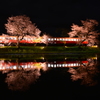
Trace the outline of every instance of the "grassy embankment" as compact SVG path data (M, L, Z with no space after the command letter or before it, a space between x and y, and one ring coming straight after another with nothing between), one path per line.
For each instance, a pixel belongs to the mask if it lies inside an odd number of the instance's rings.
M3 47L0 47L0 54L19 54L17 53L24 54L36 53L35 54L37 53L38 54L42 53L46 54L51 53L53 54L60 53L58 54L63 53L68 53L66 54L70 53L68 54L73 53L74 55L74 53L78 54L82 54L86 53L84 54L93 53L100 53L100 49L99 48L89 47L81 47L80 49L76 46L71 47L63 46L21 46L19 49L14 46L8 47L9 46L5 47L7 46Z

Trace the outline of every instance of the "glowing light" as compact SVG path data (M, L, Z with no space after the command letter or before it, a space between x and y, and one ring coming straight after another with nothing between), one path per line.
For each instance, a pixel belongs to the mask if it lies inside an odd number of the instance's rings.
M91 47L96 48L99 46L95 45Z
M38 69L41 69L42 68L41 63L37 63L33 65Z
M31 68L31 65L27 65L28 68Z
M62 67L66 66L64 65L66 64L62 64Z
M73 64L70 64L70 66L73 66Z
M54 67L56 67L56 64L54 64Z
M65 56L65 61L67 59Z
M0 47L4 47L4 44L0 44Z
M48 64L48 67L50 67L50 64Z
M66 45L65 48L68 48Z
M97 57L92 57L92 59L97 59Z
M15 66L13 66L13 69L17 69L17 67Z
M39 58L44 60L44 57L41 57Z
M41 47L39 48L44 49L46 47Z
M50 38L48 38L48 41L50 41Z

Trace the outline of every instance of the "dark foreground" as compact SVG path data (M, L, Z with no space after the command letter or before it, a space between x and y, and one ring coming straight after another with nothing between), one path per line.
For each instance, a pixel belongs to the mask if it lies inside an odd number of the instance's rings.
M79 99L84 100L90 100L92 98L95 100L99 98L100 98L100 80L99 82L100 75L97 76L99 77L95 80L99 81L97 85L95 86L87 86L81 85L81 81L79 81L73 82L70 78L70 74L66 73L67 71L67 69L63 69L59 68L61 69L52 69L49 71L45 73L42 73L41 77L34 83L29 86L27 86L28 88L28 90L23 91L19 90L21 91L15 91L9 90L7 85L4 81L4 79L6 75L1 75L0 73L0 83L1 81L0 86L0 96L1 94L0 98L2 98L1 100L9 99L13 100L17 99L21 100L22 98L22 100L27 99L54 99L58 98L62 99L64 98L70 100L76 99L81 100ZM25 88L27 87L22 87ZM22 84L21 82L20 84Z

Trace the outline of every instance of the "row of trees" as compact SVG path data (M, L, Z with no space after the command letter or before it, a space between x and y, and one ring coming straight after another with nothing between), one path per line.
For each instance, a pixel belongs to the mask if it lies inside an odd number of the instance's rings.
M100 44L99 42L100 34L98 30L97 32L97 28L99 24L96 20L91 19L87 19L85 20L81 20L81 25L74 24L73 23L71 27L71 31L68 29L64 28L60 28L56 30L56 33L59 33L60 32L62 37L63 36L66 37L64 36L69 37L77 37L81 39L82 41L78 42L79 47L81 44L82 46L82 42L84 41L88 41L89 45L88 43L88 46L92 46L96 44L98 44L96 45Z
M36 23L32 23L32 22L29 17L28 17L25 15L21 15L17 16L13 16L8 18L7 20L7 24L5 24L5 27L7 31L7 34L15 36L17 36L17 45L19 48L19 41L23 39L24 37L24 36L28 35L32 36L30 35L33 35L38 38L39 36L40 38L41 30L34 24ZM95 28L96 28L97 25L98 27L98 22L96 20L90 19L88 19L84 21L82 19L81 21L82 25L81 26L74 24L72 24L71 28L71 32L67 33L69 32L66 32L67 36L72 37L77 37L81 39L82 39L78 44L78 45L82 45L83 40L84 41L88 41L89 44L87 45L91 46L99 43L98 38L100 34ZM43 36L44 40L44 43L47 43L46 39L48 38L48 35L44 34Z

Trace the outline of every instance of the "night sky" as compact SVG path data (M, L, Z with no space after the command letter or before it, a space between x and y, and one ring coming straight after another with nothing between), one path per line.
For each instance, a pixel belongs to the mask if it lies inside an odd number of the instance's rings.
M79 25L80 24L80 20L93 19L97 20L100 24L100 0L55 0L51 1L47 0L13 0L1 0L0 3L0 33L4 33L6 32L4 28L4 24L7 22L7 18L11 16L22 15L26 15L32 19L30 20L34 23L36 23L37 27L43 32L49 33L50 34L55 36L59 35L54 31L58 28L70 28L73 22L74 23Z

